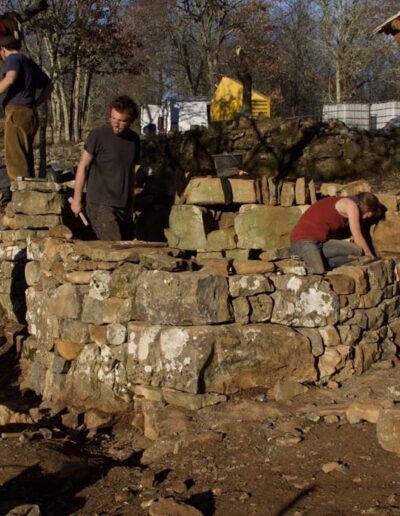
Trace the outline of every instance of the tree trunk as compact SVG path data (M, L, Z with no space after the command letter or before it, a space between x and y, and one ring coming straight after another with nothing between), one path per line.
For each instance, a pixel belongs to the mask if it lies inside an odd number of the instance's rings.
M342 98L341 91L341 75L340 64L338 60L337 60L335 64L335 70L336 90L336 103L340 103Z
M46 136L47 128L48 112L48 108L47 103L44 103L40 110L40 115L39 138L39 154L40 158L39 163L39 177L42 178L46 177L47 156L46 155Z
M79 61L78 61L76 66L76 70L74 86L73 94L72 98L73 114L73 141L77 142L80 141L80 124L81 102L81 98L80 94L82 73L81 68Z

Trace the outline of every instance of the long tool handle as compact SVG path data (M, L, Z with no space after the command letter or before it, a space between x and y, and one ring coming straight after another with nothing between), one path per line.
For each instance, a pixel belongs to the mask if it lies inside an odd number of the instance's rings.
M82 211L81 213L80 211L79 216L82 222L85 226L89 226L89 222L87 218ZM71 204L73 200L73 198L69 196L68 201Z

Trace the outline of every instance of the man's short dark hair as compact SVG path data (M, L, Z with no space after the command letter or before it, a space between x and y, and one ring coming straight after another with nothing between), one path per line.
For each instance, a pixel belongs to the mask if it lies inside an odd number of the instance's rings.
M0 46L10 51L14 51L13 50L17 51L21 50L22 44L21 40L18 40L13 38L10 41L2 45L0 41Z
M125 113L130 116L132 120L136 120L139 115L138 106L128 95L123 95L116 98L112 101L110 105L110 109L114 109L120 113Z

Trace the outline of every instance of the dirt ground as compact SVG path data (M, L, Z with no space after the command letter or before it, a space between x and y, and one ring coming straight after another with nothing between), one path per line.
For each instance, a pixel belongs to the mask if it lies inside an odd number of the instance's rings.
M142 464L144 454L155 444L142 436L131 424L129 416L89 437L86 431L70 431L61 425L59 414L46 417L36 424L0 428L3 437L0 441L0 515L24 504L38 505L40 513L24 509L12 514L79 515L106 515L187 514L190 505L205 515L335 515L364 514L383 515L400 514L400 456L384 451L378 444L375 425L367 422L350 425L344 415L322 415L321 408L339 407L355 399L400 399L400 366L385 362L361 377L355 377L335 389L313 387L306 393L289 402L266 401L263 391L247 391L222 404L185 414L192 433L183 433L178 419L175 438L181 443L170 453L163 452L163 441L151 464ZM41 403L33 395L18 395L11 358L8 353L2 359L0 403L22 412ZM178 506L184 512L154 512L154 501L166 498L186 505ZM332 462L337 464L333 471L325 473L321 467ZM185 438L194 434L192 428L204 435L202 439Z

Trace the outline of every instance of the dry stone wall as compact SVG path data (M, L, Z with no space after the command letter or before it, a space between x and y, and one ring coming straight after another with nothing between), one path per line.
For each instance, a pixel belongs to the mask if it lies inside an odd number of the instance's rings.
M54 184L23 181L14 186L13 199L1 221L1 304L4 316L27 323L26 338L19 340L22 388L30 388L45 399L86 409L95 407L109 413L124 409L138 396L189 406L202 406L242 389L254 387L273 388L277 381L288 380L304 383L325 383L332 379L340 381L354 374L362 374L377 360L396 358L400 337L400 258L394 257L358 262L334 270L323 276L308 275L303 263L288 258L287 248L271 249L264 243L260 244L256 261L247 258L255 249L254 241L245 252L245 257L233 254L231 258L205 258L204 253L209 252L209 241L216 247L222 236L204 232L204 250L196 254L197 247L156 246L140 242L87 242L72 239L72 231L58 223L65 219L66 191ZM246 203L240 208L275 209L284 213L301 208ZM216 206L179 205L176 210L214 210ZM232 236L232 250L224 240L225 253L243 251L237 247L239 240ZM190 219L181 225L196 230ZM227 225L232 218L228 213L224 218Z

